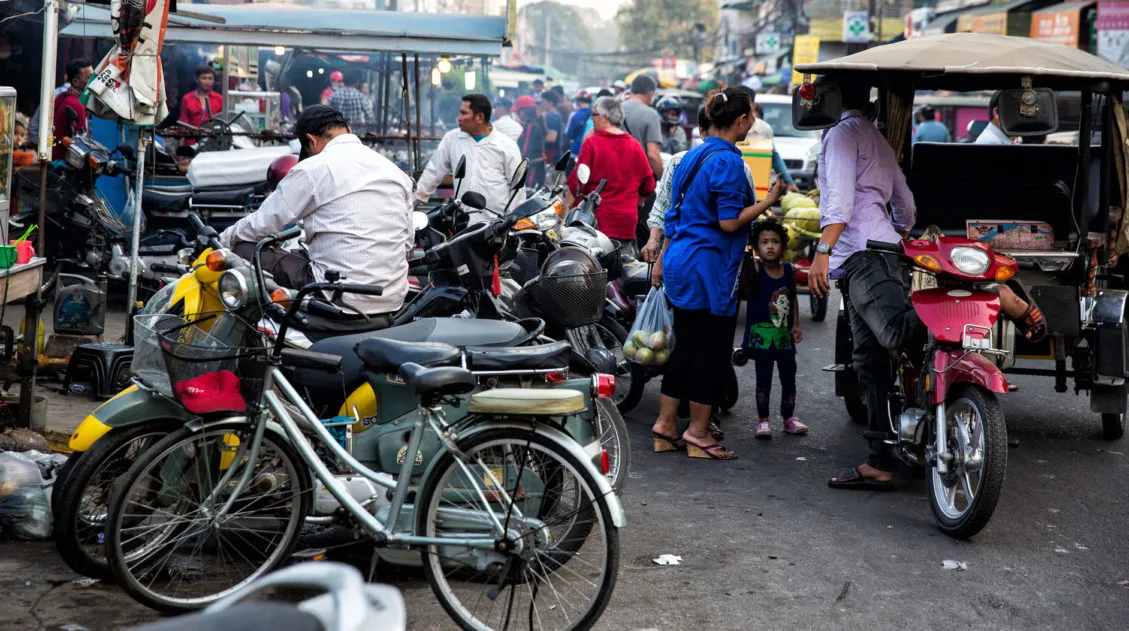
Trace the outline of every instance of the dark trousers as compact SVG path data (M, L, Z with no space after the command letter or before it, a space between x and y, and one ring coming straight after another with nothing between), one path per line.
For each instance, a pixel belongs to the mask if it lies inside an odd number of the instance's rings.
M673 329L674 346L667 364L660 393L672 398L713 406L719 405L723 397L737 317L712 315L708 309L694 310L685 310L675 307Z
M262 251L260 256L263 270L272 275L274 280L278 285L292 289L299 289L314 281L314 276L310 267L309 259L302 254L293 253L277 248L269 248ZM251 263L256 243L245 242L233 246L233 253Z
M779 377L782 391L781 396L781 415L783 419L792 418L795 408L797 362L795 349L782 350L774 349L749 351L756 367L756 402L759 418L768 418L774 366L779 367Z
M854 254L844 264L845 277L841 285L853 336L853 365L863 391L868 414L868 431L873 432L889 432L891 428L887 403L894 388L894 366L890 351L904 348L923 340L924 327L910 303L908 271L895 255L867 251ZM880 439L872 439L866 464L884 471L894 471L897 464L890 447Z

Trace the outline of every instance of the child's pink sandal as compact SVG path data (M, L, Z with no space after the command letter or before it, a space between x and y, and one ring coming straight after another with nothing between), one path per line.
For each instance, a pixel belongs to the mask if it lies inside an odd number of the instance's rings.
M768 421L761 421L756 426L755 437L758 439L772 439L772 433L770 425Z
M784 428L786 433L796 435L807 435L809 428L801 422L794 416L784 421Z

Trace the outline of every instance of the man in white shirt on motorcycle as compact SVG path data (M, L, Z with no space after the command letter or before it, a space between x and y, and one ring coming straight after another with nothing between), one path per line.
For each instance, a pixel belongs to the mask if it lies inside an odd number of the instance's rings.
M451 175L462 156L466 158L466 174L459 187L460 195L471 190L482 194L486 201L486 207L495 213L502 213L506 207L511 193L510 182L522 158L516 142L495 129L491 122L492 105L487 97L481 94L469 94L462 98L458 119L459 128L445 134L417 183L415 197L418 202L427 202L445 176ZM470 223L493 218L493 214L470 211ZM524 189L513 202L514 206L524 201Z
M408 289L408 256L414 243L411 179L391 161L364 145L351 131L343 114L321 104L307 107L297 119L295 130L302 147L301 158L256 211L240 220L219 235L222 244L250 262L257 241L302 221L309 257L279 249L264 250L261 258L264 270L271 273L278 284L297 289L311 282L324 282L326 270L337 270L347 283L383 286L383 296L344 295L344 302L368 314L390 314L400 310Z

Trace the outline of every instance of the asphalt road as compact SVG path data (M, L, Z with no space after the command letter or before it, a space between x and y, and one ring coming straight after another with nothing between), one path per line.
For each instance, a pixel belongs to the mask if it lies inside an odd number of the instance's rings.
M1010 436L1020 443L1009 451L1005 491L990 525L972 542L953 541L935 530L922 479L903 475L901 491L889 494L829 490L825 479L861 460L865 449L859 428L850 424L822 366L831 362L834 322L810 323L805 320L806 340L800 348L798 414L813 430L802 439L778 433L770 442L752 438L754 376L751 367L740 370L742 401L726 421L727 445L740 455L735 462L696 461L675 453L651 454L649 435L659 384L650 385L648 399L627 419L632 433L634 466L624 500L629 522L622 534L622 566L614 597L599 626L606 629L903 629L907 628L1040 629L1125 629L1129 611L1129 562L1129 543L1125 538L1129 516L1129 439L1108 444L1099 438L1099 423L1084 397L1054 393L1050 379L1016 377L1020 390L1003 398ZM155 618L111 585L83 585L58 561L52 543L0 543L0 629L114 629ZM412 629L452 628L421 576L408 572L382 577L405 591ZM663 553L682 556L682 565L661 567L651 561ZM944 560L967 562L967 572L941 569Z

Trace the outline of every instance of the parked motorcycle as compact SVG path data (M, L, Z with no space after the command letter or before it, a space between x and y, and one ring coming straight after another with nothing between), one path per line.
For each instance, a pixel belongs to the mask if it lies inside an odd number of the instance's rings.
M1007 281L1019 272L1015 259L994 252L983 242L951 236L893 244L869 241L867 247L897 261L907 276L910 265L935 277L936 287L912 292L913 308L930 334L922 354L913 349L897 352L894 373L897 386L886 403L890 424L888 431L866 433L867 438L884 440L893 447L898 458L908 465L928 468L926 480L928 498L938 527L952 538L967 539L979 533L992 517L1004 483L1008 444L1003 412L995 395L1008 393L1008 381L994 359L1009 354L995 347L994 330L1001 309L998 294L985 290L986 285Z

